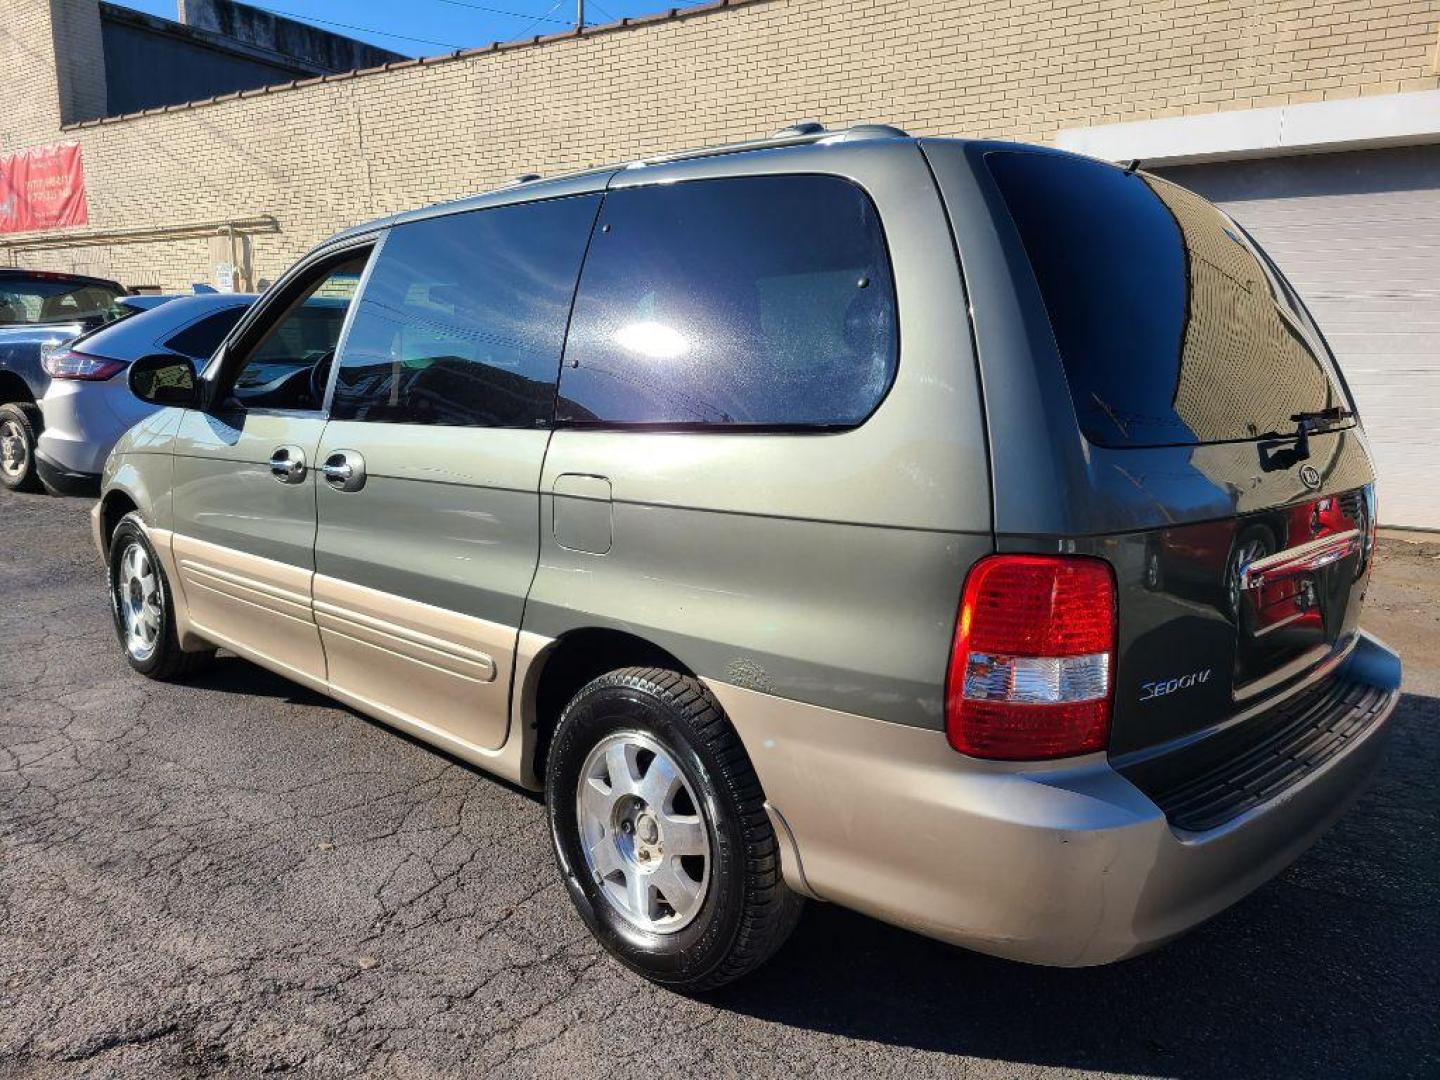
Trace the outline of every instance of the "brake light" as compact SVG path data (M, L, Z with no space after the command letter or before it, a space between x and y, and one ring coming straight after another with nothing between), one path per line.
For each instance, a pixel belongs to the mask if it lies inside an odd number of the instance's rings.
M101 381L111 378L127 366L124 362L60 348L43 353L42 362L45 370L52 378L66 380Z
M995 555L977 562L966 581L946 685L946 727L951 746L968 755L990 759L1035 760L1063 757L1104 750L1109 740L1116 634L1116 602L1114 578L1108 563L1087 556Z

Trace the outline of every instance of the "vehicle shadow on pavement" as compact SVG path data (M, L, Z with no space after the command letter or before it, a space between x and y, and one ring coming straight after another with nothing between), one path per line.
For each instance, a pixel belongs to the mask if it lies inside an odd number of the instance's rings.
M186 677L186 685L194 688L249 697L266 697L282 699L293 704L343 708L339 703L300 684L223 650L215 662Z
M1390 753L1375 783L1331 832L1290 869L1235 907L1163 949L1108 967L1064 971L1010 963L938 944L830 905L811 904L791 943L754 978L710 997L713 1004L769 1021L897 1046L1004 1061L1183 1078L1325 1076L1440 1077L1440 783L1440 699L1406 694L1398 707Z
M215 662L185 680L187 685L197 689L233 694L248 698L269 697L283 700L290 704L315 707L344 713L373 729L386 738L403 740L427 755L437 755L472 774L478 783L492 783L508 789L520 796L543 807L544 799L541 793L520 786L503 777L483 770L444 749L421 739L402 729L371 717L344 703L306 687L225 650L221 650Z

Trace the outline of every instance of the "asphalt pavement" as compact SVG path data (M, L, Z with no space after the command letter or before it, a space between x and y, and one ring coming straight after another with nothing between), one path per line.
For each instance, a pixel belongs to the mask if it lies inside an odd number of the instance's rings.
M88 538L87 502L0 493L0 1078L94 1076L608 1076L1180 1077L1440 1077L1440 546L1384 545L1365 622L1402 650L1408 682L1384 771L1341 823L1292 868L1226 913L1162 950L1108 968L1071 971L1024 967L947 947L827 905L811 904L790 944L750 981L696 1001L655 989L608 960L573 912L553 864L540 801L240 659L226 658L187 686L147 683L122 663L107 612L103 570Z

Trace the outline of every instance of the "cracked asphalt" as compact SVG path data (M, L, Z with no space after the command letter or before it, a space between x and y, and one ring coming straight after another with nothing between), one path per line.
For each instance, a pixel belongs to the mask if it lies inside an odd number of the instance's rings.
M123 665L108 621L101 564L88 543L87 502L0 493L0 1077L339 1076L846 1075L885 1076L1440 1077L1440 548L1385 543L1365 621L1405 655L1408 682L1386 768L1347 817L1293 868L1231 910L1169 947L1104 970L1040 970L968 954L824 905L811 905L791 943L751 981L698 1001L655 990L606 959L573 913L553 865L540 801L234 657L190 685L151 685Z

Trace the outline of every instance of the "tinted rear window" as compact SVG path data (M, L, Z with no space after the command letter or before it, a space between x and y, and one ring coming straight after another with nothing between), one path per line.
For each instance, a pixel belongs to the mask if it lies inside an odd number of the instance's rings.
M895 297L888 256L873 203L858 187L838 177L796 175L708 180L615 190L607 194L582 274L561 376L558 420L678 427L839 428L861 423L890 388L897 360Z
M1349 404L1331 376L1323 343L1289 291L1258 259L1248 240L1223 214L1199 196L1157 178L1082 159L1034 153L997 152L985 159L1016 224L1044 300L1081 427L1089 441L1111 447L1187 444L1252 439L1274 431L1293 433L1295 413Z
M85 320L109 323L126 312L117 300L123 294L107 286L62 279L41 278L29 279L8 277L0 281L0 325L42 324Z
M167 348L177 353L196 359L208 359L247 309L242 305L213 313L184 328L169 338L165 343Z

